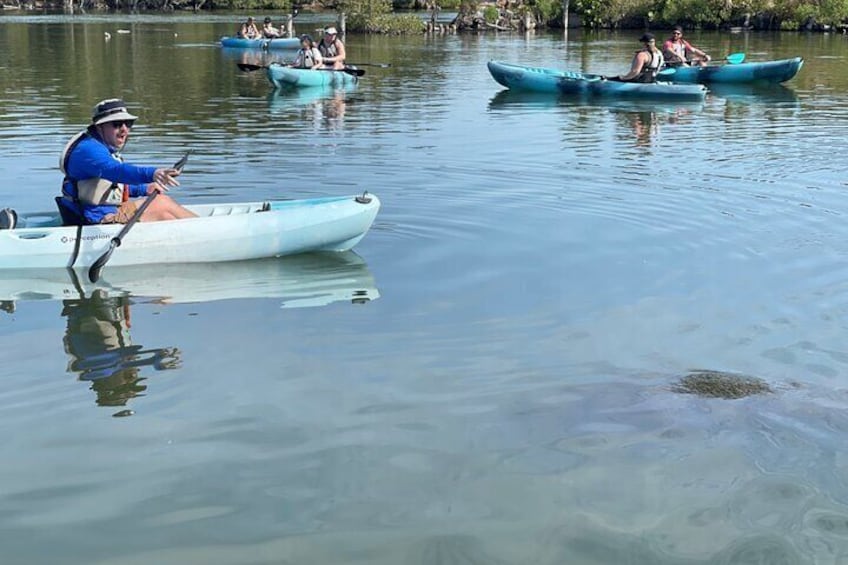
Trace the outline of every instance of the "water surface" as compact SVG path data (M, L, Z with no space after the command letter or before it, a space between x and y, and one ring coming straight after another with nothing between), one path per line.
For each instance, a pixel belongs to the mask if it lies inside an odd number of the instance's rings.
M347 38L351 62L381 63L350 91L272 93L263 73L241 73L235 62L269 63L286 53L233 53L216 46L215 38L231 32L237 17L15 17L0 19L0 170L0 204L24 211L48 209L59 186L58 153L99 99L122 95L140 117L125 155L137 162L171 164L188 146L195 151L175 197L185 202L237 201L375 192L385 204L372 230L352 255L274 260L196 269L109 269L99 290L57 274L2 278L0 426L7 434L0 451L0 559L5 563L631 563L835 563L848 558L848 488L845 450L848 287L845 170L848 42L835 35L692 33L690 40L714 55L743 51L754 61L802 55L807 62L797 78L774 88L714 88L703 104L585 103L503 92L485 70L490 59L612 74L627 69L639 33ZM733 401L674 393L676 379L700 368L764 378L775 392ZM321 25L317 19L298 25L299 33Z

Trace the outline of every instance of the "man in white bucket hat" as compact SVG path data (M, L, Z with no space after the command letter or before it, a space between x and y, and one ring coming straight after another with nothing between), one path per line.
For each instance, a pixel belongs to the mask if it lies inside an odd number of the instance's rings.
M125 146L137 117L129 112L123 99L108 99L100 102L93 108L91 125L70 140L61 154L60 167L65 176L62 186L62 196L58 202L66 223L87 224L112 223L127 223L141 204L132 198L144 197L156 191L162 192L180 184L176 179L180 171L172 167L143 167L123 162L119 151ZM161 193L140 216L140 221L156 221L188 218L197 216Z
M344 44L338 37L337 29L333 26L329 26L324 29L324 35L318 46L319 51L326 68L339 69L344 69L346 56Z

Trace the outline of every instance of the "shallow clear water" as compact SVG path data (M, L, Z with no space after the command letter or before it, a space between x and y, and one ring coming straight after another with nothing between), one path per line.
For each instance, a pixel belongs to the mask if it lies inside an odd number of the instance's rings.
M845 173L848 41L838 35L692 33L691 40L715 55L744 51L752 61L804 55L801 74L781 88L715 90L702 105L585 104L501 91L484 66L493 59L613 74L626 69L639 33L412 38L348 37L351 62L392 64L390 68L369 67L359 86L347 92L272 93L263 73L240 73L236 61L266 63L280 54L226 52L214 44L237 17L0 18L0 171L0 205L27 211L49 209L59 186L58 154L98 99L122 95L140 117L125 155L137 163L170 164L189 146L194 152L175 196L186 203L375 192L384 203L375 225L353 254L284 259L196 269L106 269L100 292L72 282L1 278L0 388L0 562L7 563L752 563L835 563L848 558L847 387L848 232ZM693 368L735 372L763 378L775 392L735 401L674 393L673 384ZM298 32L321 26L307 19Z

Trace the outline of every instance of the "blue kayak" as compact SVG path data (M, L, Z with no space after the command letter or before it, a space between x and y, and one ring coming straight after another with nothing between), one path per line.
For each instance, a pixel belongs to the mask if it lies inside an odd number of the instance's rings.
M535 67L530 67L494 61L490 61L487 66L491 74L498 83L510 89L564 95L655 99L662 100L704 100L707 88L699 84L674 84L666 82L646 83L637 83L606 80L600 75Z
M232 48L253 49L300 49L300 41L298 38L256 39L249 39L234 37L225 37L221 38L220 43L222 47Z
M736 84L755 83L781 83L789 80L797 74L803 65L803 60L800 56L790 59L772 61L717 65L682 67L671 68L660 71L659 78L677 83L732 83Z
M348 67L343 70L321 69L315 70L290 67L273 62L267 69L267 75L270 81L276 88L297 87L320 87L325 86L340 87L356 83L358 79L358 74L364 73L354 67Z

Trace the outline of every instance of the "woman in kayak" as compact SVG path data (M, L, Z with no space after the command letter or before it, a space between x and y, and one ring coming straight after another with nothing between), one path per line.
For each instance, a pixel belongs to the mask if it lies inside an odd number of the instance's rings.
M664 42L662 51L665 59L666 65L670 67L675 67L685 65L693 65L704 66L712 59L705 52L693 46L687 41L683 39L683 31L681 26L675 26L672 32L672 36Z
M641 37L639 41L644 44L643 48L636 52L630 70L627 74L610 77L605 77L609 80L624 82L649 83L656 82L656 78L657 74L663 65L663 56L660 50L656 47L654 34L646 33Z
M301 47L298 51L295 59L291 66L296 68L307 69L314 69L323 67L323 61L321 53L315 46L312 37L307 34L300 36Z
M246 22L242 24L237 34L238 38L251 39L257 39L261 37L261 34L257 26L253 17L252 16L247 18Z
M319 43L318 48L321 54L326 67L338 70L344 69L346 56L344 43L337 37L338 33L335 27L331 26L324 29L324 36Z
M123 162L120 151L125 145L137 117L129 113L122 99L101 100L94 108L91 125L70 140L60 156L60 168L65 175L62 185L62 196L58 201L63 216L77 224L126 223L134 216L140 204L138 200L130 199L149 195L157 191L162 192L180 184L176 179L181 171L172 167L142 167ZM161 193L141 215L140 221L156 221L197 217L193 213Z

